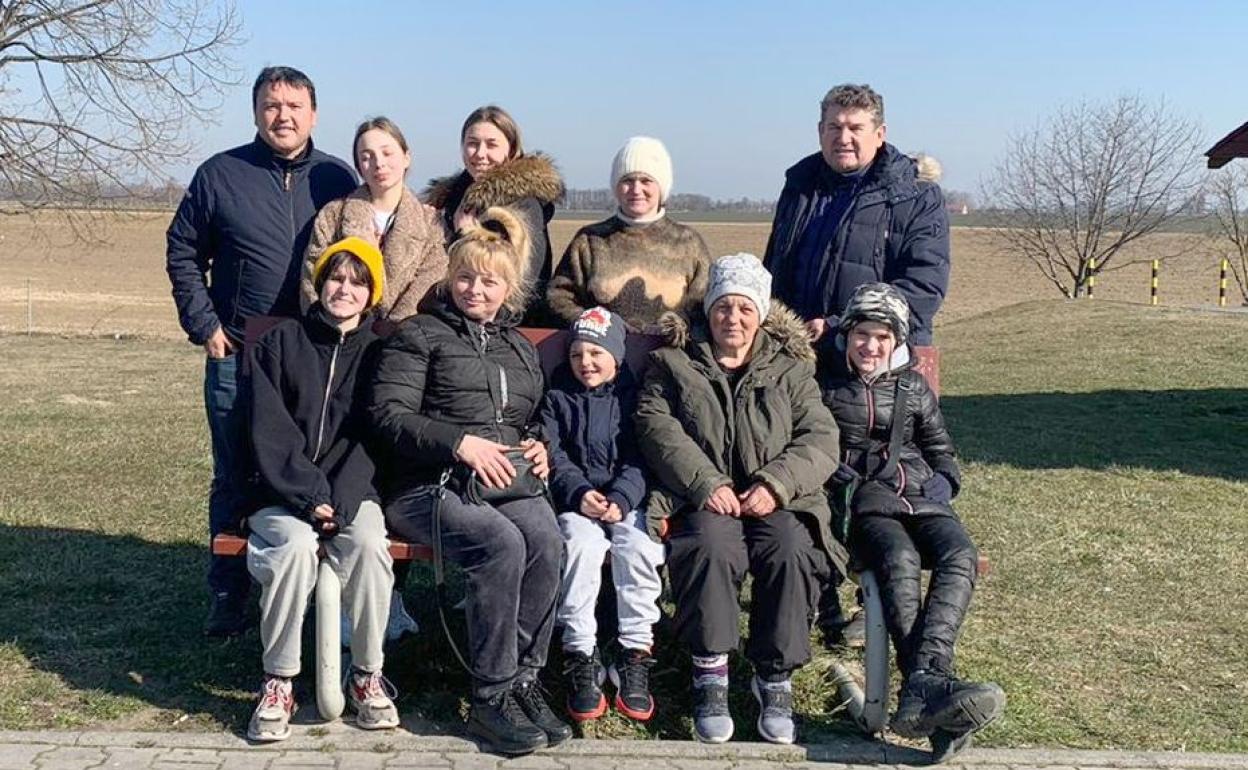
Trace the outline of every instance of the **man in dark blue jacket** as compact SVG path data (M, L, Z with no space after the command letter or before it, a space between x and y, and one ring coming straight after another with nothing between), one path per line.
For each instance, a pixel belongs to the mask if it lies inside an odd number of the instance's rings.
M866 282L892 283L908 301L912 314L914 345L931 345L932 321L946 293L949 273L949 226L942 193L936 181L940 171L933 160L908 158L885 140L883 98L867 85L835 86L822 100L819 126L820 152L810 155L787 170L764 260L773 277L773 293L807 321L808 329L821 349L821 366L833 365L830 348L836 321L854 290Z
M910 158L886 142L883 98L867 85L842 84L831 89L822 100L819 133L820 150L787 169L763 263L773 275L773 293L803 318L817 351L820 382L825 385L846 375L844 351L835 350L835 330L849 298L860 285L873 282L891 283L906 299L911 311L911 342L919 346L932 344L932 321L947 291L950 261L949 226L943 196L937 182L940 168L932 158ZM860 623L847 633L834 586L826 587L819 611L826 637L835 640L857 636Z
M167 232L167 270L182 327L191 342L204 348L207 355L204 394L215 464L209 502L210 533L214 535L232 526L240 498L234 465L244 449L241 410L236 410L237 361L247 318L256 315L299 316L298 280L314 217L319 207L354 190L356 177L344 162L312 148L311 133L316 121L315 86L304 73L289 67L267 67L260 74L251 90L257 135L251 143L214 155L198 168ZM213 601L205 633L224 636L240 633L246 625L245 604L250 582L243 560L213 556L208 578Z

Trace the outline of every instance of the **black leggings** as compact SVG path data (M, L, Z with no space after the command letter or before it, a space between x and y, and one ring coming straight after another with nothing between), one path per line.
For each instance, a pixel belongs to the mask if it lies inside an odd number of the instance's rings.
M959 519L944 515L894 516L868 514L854 516L851 527L850 544L856 562L863 568L873 571L878 581L885 615L885 623L897 653L899 667L904 675L916 669L932 669L952 673L955 642L972 597L977 565L977 552ZM926 601L921 594L921 569L925 567L932 570Z
M682 513L675 519L667 563L675 602L676 633L695 656L727 653L739 645L740 586L747 572L754 577L746 654L761 676L785 674L810 660L810 626L821 579L829 569L828 559L815 543L810 529L797 513L780 509L765 518L735 518L702 510Z

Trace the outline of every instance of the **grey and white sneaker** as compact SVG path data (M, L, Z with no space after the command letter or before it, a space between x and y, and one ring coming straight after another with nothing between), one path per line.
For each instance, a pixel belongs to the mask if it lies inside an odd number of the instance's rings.
M727 741L733 736L734 724L729 710L728 699L728 681L726 676L706 674L694 677L693 692L693 719L695 736L699 741L707 743L722 743Z
M347 686L348 702L355 713L357 726L366 730L397 728L400 722L397 710L393 700L397 695L396 688L379 672L368 672L353 670L349 677Z
M291 734L289 723L296 708L291 680L273 676L267 676L262 686L259 702L250 720L246 737L253 742L274 742L286 740Z
M791 744L795 742L796 730L793 715L792 683L790 679L772 682L766 681L755 675L751 682L751 690L760 707L760 712L757 723L757 729L760 736L769 742L780 744Z

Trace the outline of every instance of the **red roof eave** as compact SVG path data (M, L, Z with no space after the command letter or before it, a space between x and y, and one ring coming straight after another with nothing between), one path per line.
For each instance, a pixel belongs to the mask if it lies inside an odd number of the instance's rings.
M1232 159L1244 157L1248 157L1248 121L1221 139L1211 148L1204 153L1208 159L1207 166L1211 169L1216 169L1225 165Z

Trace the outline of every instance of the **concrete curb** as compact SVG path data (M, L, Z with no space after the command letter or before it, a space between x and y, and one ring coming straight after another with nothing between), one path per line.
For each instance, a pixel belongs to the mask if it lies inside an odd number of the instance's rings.
M364 752L387 754L414 752L425 755L459 755L482 754L475 743L455 736L414 734L406 731L370 733L339 723L323 727L298 729L289 740L274 744L252 745L238 735L224 733L113 732L97 731L0 731L0 745L35 745L86 748L165 749L264 752L316 752L323 755L339 752ZM805 746L781 746L764 743L738 742L709 746L690 741L578 740L533 755L552 759L602 757L715 764L804 763L911 765L927 765L927 753L901 746L848 737L831 742ZM1165 752L972 748L957 757L955 765L1024 768L1140 768L1162 770L1248 770L1248 755Z

